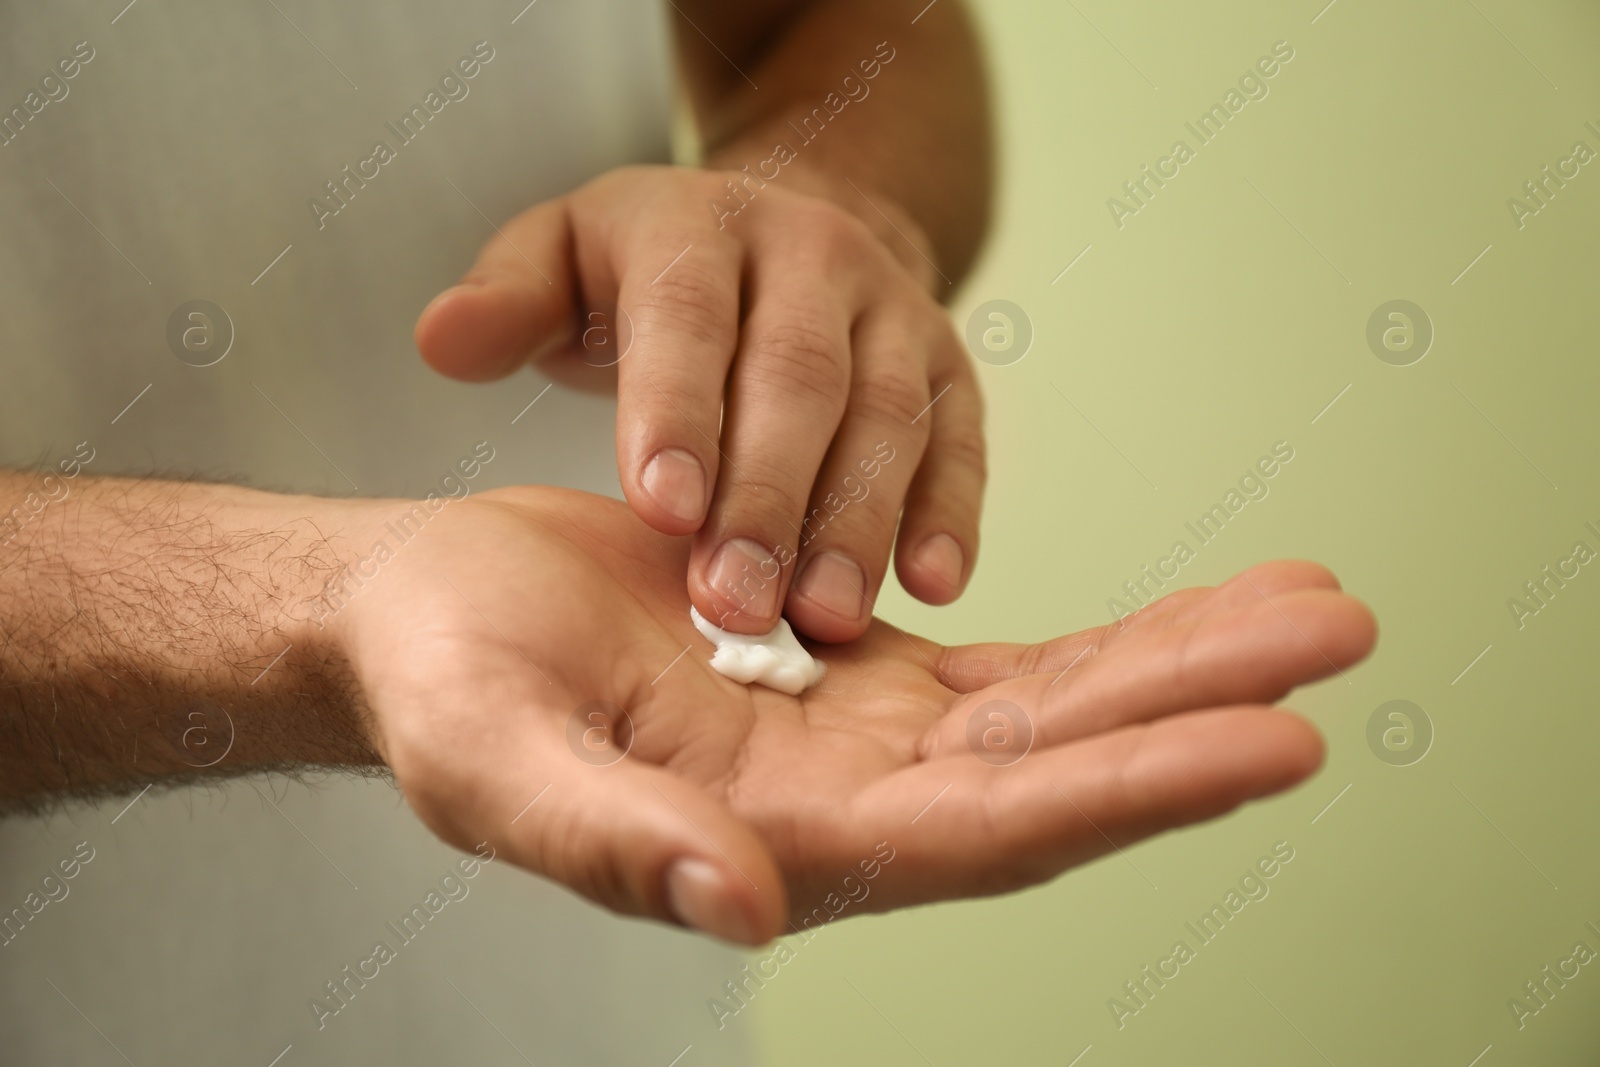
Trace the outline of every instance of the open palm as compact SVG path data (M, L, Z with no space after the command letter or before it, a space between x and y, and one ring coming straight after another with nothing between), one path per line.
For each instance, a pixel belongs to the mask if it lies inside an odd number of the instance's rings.
M486 840L499 854L618 911L680 921L736 941L760 944L815 913L880 910L933 900L998 893L1037 883L1122 844L1213 816L1302 780L1321 763L1321 739L1308 723L1270 707L1290 690L1361 660L1375 641L1372 617L1319 565L1264 564L1215 589L1184 590L1122 622L1040 644L943 647L879 621L851 644L811 646L829 668L822 682L799 697L730 681L709 669L711 646L692 629L684 577L690 542L652 532L619 502L576 492L523 487L479 495L445 509L353 604L339 624L371 709L375 740L416 812L444 839L467 850Z

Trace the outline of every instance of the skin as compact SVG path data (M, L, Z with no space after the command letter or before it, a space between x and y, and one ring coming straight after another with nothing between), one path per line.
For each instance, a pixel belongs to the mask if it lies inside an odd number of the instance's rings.
M985 472L981 403L971 363L940 304L972 263L987 222L991 186L988 100L975 37L962 4L681 0L675 7L683 66L705 142L703 168L633 167L615 171L504 223L460 283L436 297L419 317L415 339L429 365L465 381L501 378L532 361L554 378L618 392L618 473L629 505L660 533L695 536L687 569L687 592L702 614L735 633L766 633L783 613L800 632L825 641L848 641L865 633L892 554L900 583L923 602L945 605L961 594L973 570ZM846 478L880 441L890 441L900 458L868 499L811 538L805 520L847 492ZM809 144L796 131L831 95L838 113ZM778 143L794 145L792 162L771 163ZM750 573L774 578L747 586Z
M224 775L323 768L392 775L416 812L440 837L470 852L480 845L619 912L656 917L754 945L803 923L869 861L880 864L854 913L1019 889L1147 835L1214 816L1303 780L1321 761L1321 739L1307 723L1272 706L1293 688L1360 661L1375 640L1371 616L1315 564L1271 563L1217 589L1180 592L1126 621L1039 645L944 648L869 617L892 551L901 584L930 604L953 600L972 574L984 467L978 388L939 303L972 262L986 222L990 181L987 106L974 38L960 3L878 3L676 0L687 76L705 141L705 169L623 168L506 223L462 283L432 301L416 325L422 355L442 372L473 381L503 376L531 360L562 379L593 382L593 311L613 352L626 321L634 343L616 368L619 472L628 503L539 487L498 490L447 504L295 497L191 483L75 477L0 537L0 811ZM689 603L728 629L764 633L782 609L829 665L825 681L798 699L722 679L688 620ZM706 209L733 173L758 161L883 41L896 50L871 89L729 221ZM756 595L732 597L713 562L720 547L740 538L784 558ZM991 737L995 700L1014 705L1032 746L1004 767L968 736ZM893 452L866 496L835 512L828 497L883 442ZM38 478L0 471L0 500L38 499ZM700 474L665 476L649 462L665 451L691 457ZM817 537L799 536L818 505L834 516ZM422 528L399 543L393 530L408 515ZM832 579L808 580L813 565L832 559ZM600 700L627 715L589 717Z
M1272 706L1293 688L1360 661L1375 641L1371 614L1314 563L1267 563L1216 589L1179 592L1129 619L1038 645L939 646L878 621L855 643L811 646L829 668L824 682L798 698L729 681L708 668L712 646L692 630L682 577L693 543L650 530L623 503L546 487L496 490L444 505L335 611L321 597L341 565L364 558L413 505L398 501L314 501L229 488L80 478L71 495L35 519L0 571L2 804L25 806L51 793L126 790L193 779L199 758L181 736L192 708L227 709L235 733L229 755L206 775L312 765L389 769L412 808L441 838L469 852L485 841L500 855L617 911L684 923L739 943L758 944L788 931L840 890L843 875L892 849L857 912L1011 891L1163 830L1209 818L1299 782L1319 766L1323 744L1311 725ZM974 713L994 699L1012 702L1031 723L1032 747L1010 766L987 763L966 740ZM173 591L171 620L129 607L129 591L159 581ZM626 710L627 721L587 717L597 699ZM58 550L65 529L95 530L96 539Z

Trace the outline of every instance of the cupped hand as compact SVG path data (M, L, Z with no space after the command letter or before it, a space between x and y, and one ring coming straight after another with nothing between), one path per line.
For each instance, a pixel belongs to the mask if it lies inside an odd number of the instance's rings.
M855 642L814 647L829 673L799 698L725 679L708 668L711 646L692 629L682 575L691 545L648 529L620 503L575 492L530 488L487 492L448 506L334 621L369 705L373 739L418 815L446 841L469 851L479 843L616 911L682 923L740 943L762 943L792 928L873 876L856 912L1004 892L1041 882L1114 848L1293 786L1320 766L1322 741L1310 724L1271 706L1293 688L1357 663L1376 639L1372 616L1318 565L1292 562L1260 565L1217 588L1181 591L1125 620L1041 644L942 647L878 620Z
M501 226L461 283L436 296L418 320L415 339L429 365L466 381L503 377L530 360L566 381L604 373L618 390L617 448L622 489L635 514L660 533L694 536L688 559L688 594L704 616L737 633L765 633L782 613L805 635L840 642L865 633L892 551L902 586L925 603L945 604L959 596L974 566L984 469L981 403L968 357L926 284L936 271L916 249L927 246L909 217L885 198L843 187L833 199L800 191L798 175L769 182L745 173L632 166L608 173L566 196L537 206ZM834 202L856 203L860 218Z

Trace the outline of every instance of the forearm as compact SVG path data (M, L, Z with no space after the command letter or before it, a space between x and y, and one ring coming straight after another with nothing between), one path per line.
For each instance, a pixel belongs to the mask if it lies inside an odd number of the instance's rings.
M915 259L934 292L943 297L971 266L989 222L993 161L989 97L980 49L968 12L958 0L877 0L870 4L833 0L796 4L776 0L736 5L720 0L682 0L678 29L703 134L707 166L772 175L787 187L827 196L871 225L909 264ZM687 20L691 19L730 55L725 59ZM792 150L792 161L781 163L780 145ZM929 270L918 252L937 265ZM794 9L783 21L774 13Z
M318 594L356 547L349 537L365 518L367 504L268 494L234 487L145 480L70 478L0 471L0 501L22 504L0 528L0 809L30 806L53 794L104 792L161 778L311 764L371 764L377 760L365 738L358 701L329 626L318 626Z

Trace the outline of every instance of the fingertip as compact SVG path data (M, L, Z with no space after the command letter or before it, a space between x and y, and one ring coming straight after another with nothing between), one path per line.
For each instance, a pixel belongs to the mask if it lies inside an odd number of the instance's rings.
M780 559L780 551L770 550L749 537L732 537L711 550L708 558L697 554L691 561L689 580L691 599L702 615L723 630L746 635L764 635L776 627L787 584L784 568L790 559Z
M425 363L437 370L440 369L435 360L435 353L439 350L440 338L438 309L451 303L462 287L458 285L445 289L434 296L419 314L414 326L413 336L414 342Z
M725 597L703 591L691 575L689 592L692 606L711 624L728 633L756 637L768 634L776 627L778 617L774 615L757 614L746 604L741 604L736 597Z
M1349 633L1347 639L1352 662L1357 662L1367 657L1375 648L1379 634L1379 625L1375 614L1367 603L1346 594L1344 610Z
M829 644L842 644L859 638L868 630L870 617L854 622L843 621L804 602L797 602L792 596L783 616L791 623L796 632L809 639Z
M1323 764L1326 748L1322 734L1310 721L1289 709L1260 706L1226 709L1211 713L1196 713L1197 721L1209 726L1218 721L1230 723L1235 747L1229 759L1219 760L1219 768L1235 781L1250 786L1236 802L1274 795L1301 783L1315 773Z
M571 885L614 910L674 922L735 944L760 945L778 934L788 910L785 883L772 852L759 834L718 799L666 769L625 760L597 767L584 759L572 787L544 808L539 823L527 829L543 842L532 868Z
M1377 621L1371 609L1363 602L1346 594L1322 588L1296 590L1276 597L1255 611L1265 620L1287 619L1296 630L1295 636L1310 645L1319 658L1339 669L1351 666L1366 658L1375 646L1377 635Z
M1262 591L1268 594L1296 589L1318 588L1338 591L1342 589L1339 579L1328 567L1314 561L1299 559L1283 559L1270 561L1254 565L1241 573L1240 578L1245 579Z
M920 601L937 606L951 603L960 596L966 585L968 566L968 553L954 537L947 533L940 532L924 538L909 552L897 553L896 571L904 588Z
M433 297L425 307L419 317L419 326L430 319L437 309L452 302L457 298L480 291L482 287L481 281L467 278L441 291Z
M779 932L781 910L766 906L760 894L745 891L754 887L741 887L742 876L706 859L687 857L675 861L668 869L665 882L665 899L672 916L684 926L738 945L758 947L772 940Z
M1307 780L1321 769L1326 759L1326 741L1320 730L1307 719L1288 709L1279 709L1271 728L1279 735L1275 740L1280 757L1275 764L1281 772L1277 779L1267 778L1257 796L1271 795Z
M672 536L689 535L699 530L705 519L710 493L705 465L691 450L678 447L666 447L655 452L640 466L627 491L629 502L640 519L657 531Z
M830 550L817 553L803 562L786 600L784 614L797 630L816 640L832 643L851 641L862 635L870 623L872 606L867 587L868 583L861 566L842 553Z
M445 290L433 298L419 317L413 336L424 361L435 370L454 379L472 382L492 381L508 376L526 362L534 349L536 328L533 324L539 310L521 289L500 283L467 281Z

